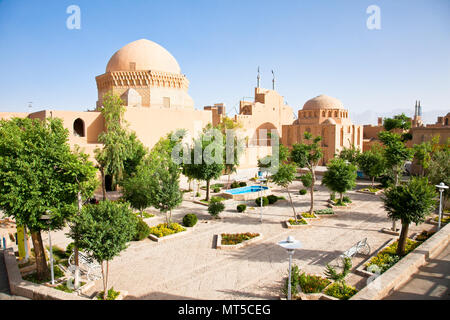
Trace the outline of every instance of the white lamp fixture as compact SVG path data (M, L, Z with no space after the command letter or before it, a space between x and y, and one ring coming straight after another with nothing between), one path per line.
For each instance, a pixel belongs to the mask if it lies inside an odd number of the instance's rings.
M288 291L288 300L291 300L291 273L292 257L294 253L295 249L298 249L302 247L302 245L299 240L297 240L292 236L287 236L289 237L285 240L278 242L278 245L286 249L289 255L289 270Z

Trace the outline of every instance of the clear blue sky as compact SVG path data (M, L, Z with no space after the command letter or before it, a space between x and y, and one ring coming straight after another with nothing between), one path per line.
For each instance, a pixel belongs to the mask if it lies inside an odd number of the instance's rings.
M157 42L173 54L190 81L190 93L197 108L224 101L231 112L243 96L253 96L258 64L262 71L262 87L271 88L271 69L275 70L278 90L295 110L300 109L307 100L320 94L325 94L339 98L350 111L350 115L367 111L388 111L400 108L413 110L415 99L421 99L423 107L450 111L450 0L408 0L384 1L374 0L296 1L211 0L203 1L85 0L58 1L0 0L0 111L28 111L28 101L33 101L33 111L45 109L85 110L94 108L97 97L95 76L104 73L107 62L114 52L131 41L144 38ZM81 30L66 29L66 7L76 3L81 9ZM373 3L381 8L381 30L368 30L366 8Z

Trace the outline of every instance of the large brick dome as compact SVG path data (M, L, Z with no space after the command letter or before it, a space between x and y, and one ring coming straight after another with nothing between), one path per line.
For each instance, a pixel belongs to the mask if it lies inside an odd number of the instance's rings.
M106 68L106 72L119 71L129 71L148 70L180 74L181 72L179 65L175 58L163 47L156 43L146 39L140 39L124 46L113 55L109 61Z
M325 95L320 95L310 100L309 100L304 104L303 109L304 110L311 110L330 109L344 109L342 102L336 98Z

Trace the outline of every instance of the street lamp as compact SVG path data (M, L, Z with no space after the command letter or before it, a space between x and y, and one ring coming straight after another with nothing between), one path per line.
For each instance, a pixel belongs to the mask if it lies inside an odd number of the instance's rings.
M439 213L438 224L438 230L440 230L441 226L442 207L442 196L444 191L450 187L446 186L442 181L439 185L434 185L439 189L440 195Z
M264 182L268 180L264 178L260 178L256 180L260 183L260 194L261 192L260 200L260 221L262 224L262 218L263 202L263 182Z
M49 241L50 253L51 277L51 282L53 286L54 284L54 271L53 262L52 245L51 240L50 227L48 230ZM51 222L51 216L47 214L50 212L48 210L46 211L47 215L43 215L41 216L41 220L46 220L49 225Z
M285 240L278 242L278 245L286 249L289 255L289 270L288 291L288 300L291 300L291 273L292 257L294 253L295 249L298 249L302 247L302 245L299 240L294 240L296 239L292 236L287 236L289 237Z

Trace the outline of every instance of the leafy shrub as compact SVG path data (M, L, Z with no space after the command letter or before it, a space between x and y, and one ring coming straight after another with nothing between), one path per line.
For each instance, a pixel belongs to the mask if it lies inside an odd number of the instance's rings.
M75 246L75 242L72 242L68 244L66 248L66 255L70 257L70 256L72 253Z
M199 197L201 196L201 193L200 192L196 192L196 195L194 196Z
M225 205L223 204L221 199L216 197L212 197L209 203L208 207L208 211L211 216L216 217L225 209Z
M172 223L169 227L167 223L162 223L150 228L150 234L152 234L159 238L172 234L180 232L187 230L177 223Z
M314 210L315 214L321 215L322 214L334 214L334 212L332 208L328 208L324 209L316 210L315 211Z
M342 200L343 200L344 203L352 203L352 202L348 196L344 196Z
M213 190L214 193L219 193L221 189L219 187L215 187Z
M259 197L255 199L255 202L257 206L261 206L261 201L263 206L267 206L269 203L269 201L267 197L262 197L262 200L261 199L261 197Z
M241 204L237 205L237 211L240 212L244 212L246 210L247 206L244 204Z
M239 183L235 181L232 183L231 184L231 188L233 189L234 188L238 188L239 187Z
M299 278L299 284L303 293L320 293L325 287L329 285L331 281L325 278L318 276L313 275L309 275L305 273L302 273Z
M268 202L269 204L273 204L277 202L278 201L278 197L274 195L269 195L268 197L267 195Z
M330 200L333 200L334 202L335 198L335 193L334 192L330 194Z
M291 268L291 295L294 295L298 294L298 287L300 283L300 271L297 265L293 264ZM286 296L288 295L288 290L289 278L287 277L285 281L285 283L282 289L282 293Z
M340 282L335 282L326 289L325 294L337 298L341 300L346 300L353 296L353 295L357 293L357 289L353 287L345 284L346 283Z
M142 220L144 219L138 218L136 220L136 232L133 238L134 241L139 241L144 239L148 237L150 233L150 228L145 221Z
M307 190L305 189L300 189L299 192L300 195L305 195L307 192Z
M447 224L450 220L450 217L445 217L441 216L441 224L443 225ZM434 218L434 221L438 222L439 221L439 217L438 216Z
M314 214L310 214L309 212L305 212L300 215L304 218L317 218L315 214L313 213Z
M120 294L120 292L119 291L115 291L112 286L108 291L106 300L113 300L117 299L117 298ZM97 294L97 299L99 300L103 300L103 295L104 291L102 291Z
M247 184L246 182L240 182L239 185L240 187L244 187L248 185Z
M422 242L426 240L434 234L436 232L430 232L423 230L425 231L423 231L416 237L416 241L422 241Z
M307 188L311 187L312 183L312 174L309 172L300 177L300 179L304 187Z
M187 227L192 227L197 223L198 219L196 215L194 214L186 214L183 218L183 225Z
M382 270L378 265L374 264L367 267L367 271L373 273L381 274Z

